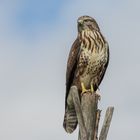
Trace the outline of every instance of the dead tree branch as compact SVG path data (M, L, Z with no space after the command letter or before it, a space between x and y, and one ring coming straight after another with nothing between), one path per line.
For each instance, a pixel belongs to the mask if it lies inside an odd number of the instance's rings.
M70 95L71 93L72 97L76 112L79 126L79 136L78 140L98 140L98 130L99 122L100 118L101 110L98 109L98 97L96 94L92 93L92 94L89 92L79 96L78 90L76 86L72 86L70 90ZM99 140L106 140L109 128L111 121L111 120L113 113L114 107L109 107L106 112L106 113L102 129L100 135Z
M106 140L107 138L107 136L111 122L114 109L114 107L108 107L106 113L105 117L101 131L100 135L99 140Z

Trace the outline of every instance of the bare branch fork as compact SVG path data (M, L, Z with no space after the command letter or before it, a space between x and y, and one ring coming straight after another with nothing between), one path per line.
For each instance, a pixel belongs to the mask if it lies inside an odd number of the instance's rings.
M98 109L98 96L95 94L91 94L90 92L85 94L84 93L82 97L81 95L81 100L80 100L78 91L76 86L72 86L70 90L70 95L71 93L72 97L76 112L78 120L79 128L79 135L78 140L106 140L112 117L114 109L114 107L108 107L106 113L103 124L99 137L98 139L98 130L99 122L100 118L101 110Z

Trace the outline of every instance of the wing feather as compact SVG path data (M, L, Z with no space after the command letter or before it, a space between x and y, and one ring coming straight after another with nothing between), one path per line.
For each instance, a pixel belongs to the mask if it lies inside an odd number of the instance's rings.
M66 79L66 90L65 105L65 109L67 105L67 99L70 88L73 81L75 72L77 67L77 63L79 55L80 47L80 43L78 37L77 38L73 44L70 51L67 64Z
M99 82L98 84L99 86L102 81L104 77L107 67L108 67L110 55L109 50L109 46L107 42L106 43L107 47L106 45L107 49L107 62L104 67L102 71L102 74ZM98 88L98 87L97 86L97 88Z

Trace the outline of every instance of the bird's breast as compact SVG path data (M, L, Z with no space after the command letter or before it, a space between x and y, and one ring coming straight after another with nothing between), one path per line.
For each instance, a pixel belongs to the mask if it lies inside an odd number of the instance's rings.
M108 57L107 53L107 49L104 47L103 49L99 49L99 51L92 51L87 48L83 48L81 51L79 64L81 72L80 79L80 81L85 83L86 86L89 86L89 82L90 83L92 79L96 79L100 72L102 68L107 62L107 57Z

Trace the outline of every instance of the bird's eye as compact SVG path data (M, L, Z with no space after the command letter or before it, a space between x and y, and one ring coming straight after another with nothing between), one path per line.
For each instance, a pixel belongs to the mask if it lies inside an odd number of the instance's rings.
M86 20L83 21L88 22L87 18Z

